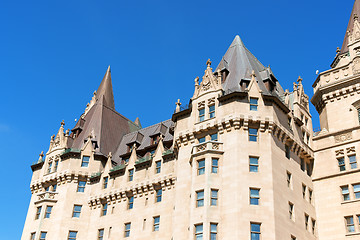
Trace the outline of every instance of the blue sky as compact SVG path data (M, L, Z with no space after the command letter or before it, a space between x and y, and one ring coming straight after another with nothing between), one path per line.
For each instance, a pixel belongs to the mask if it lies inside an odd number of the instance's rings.
M20 239L30 199L31 162L37 160L39 152L48 150L50 136L58 131L61 121L65 119L65 128L73 128L75 119L81 115L105 73L107 66L111 65L116 110L133 121L138 116L143 126L148 126L170 118L178 98L186 105L194 91L194 77L203 75L207 58L212 59L214 69L235 36L239 34L247 48L265 65L271 65L273 72L284 88L292 88L292 84L301 74L307 95L312 96L312 84L316 77L315 72L327 70L335 56L336 48L341 46L354 0L314 0L292 1L288 0L226 1L80 1L0 1L0 74L2 94L0 121L0 141L2 166L0 170L2 196L0 200L3 214L0 220L3 239ZM311 112L314 117L314 128L319 126L316 112L312 106Z

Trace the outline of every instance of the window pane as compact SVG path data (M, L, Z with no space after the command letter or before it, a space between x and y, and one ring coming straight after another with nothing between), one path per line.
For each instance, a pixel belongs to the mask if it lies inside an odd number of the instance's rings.
M254 232L260 232L260 224L258 224L252 223L251 226L251 231Z
M258 166L250 166L250 172L258 172Z
M203 231L203 225L202 224L200 225L196 225L196 233L202 233Z
M259 197L259 190L257 189L251 189L250 191L251 197Z
M205 137L200 138L198 139L199 143L204 143L205 141Z
M218 139L218 134L216 133L211 135L211 140L213 141L217 141Z

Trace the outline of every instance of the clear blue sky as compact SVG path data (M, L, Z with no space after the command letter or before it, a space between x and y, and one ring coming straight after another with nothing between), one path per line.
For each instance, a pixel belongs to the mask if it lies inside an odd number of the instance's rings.
M0 173L2 215L0 219L1 239L20 239L30 198L31 163L37 159L40 152L48 150L50 136L56 133L63 118L68 129L74 127L74 119L80 116L100 83L108 65L111 65L116 110L133 121L138 116L143 126L148 126L170 118L178 97L185 105L193 94L195 77L203 75L207 58L211 58L215 68L235 36L239 34L248 49L265 65L269 65L284 88L291 88L293 83L301 74L307 95L312 96L312 84L316 77L315 70L327 70L335 55L336 47L341 46L354 0L313 0L293 1L287 0L227 1L78 1L0 1L0 75L1 83L0 144L2 165ZM314 127L318 126L317 114L312 106L311 112L314 117Z

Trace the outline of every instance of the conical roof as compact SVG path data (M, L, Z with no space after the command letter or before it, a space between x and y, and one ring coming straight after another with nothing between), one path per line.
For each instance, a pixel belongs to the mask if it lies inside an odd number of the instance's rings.
M115 110L114 98L113 93L112 83L111 76L111 71L110 66L109 66L98 89L96 93L96 98L97 102L103 95L104 99L104 105L114 110Z
M354 23L355 19L354 20L355 13L359 18L360 16L360 0L355 0L355 1L351 14L348 24L341 50L340 49L340 54L344 53L349 51L348 46L348 35L349 31L351 34L354 27Z

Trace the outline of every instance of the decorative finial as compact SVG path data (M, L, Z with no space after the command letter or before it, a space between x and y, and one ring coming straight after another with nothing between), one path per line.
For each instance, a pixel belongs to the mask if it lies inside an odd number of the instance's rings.
M51 141L54 141L55 137L55 135L52 135L51 137Z
M62 126L66 125L65 124L64 120L62 120L61 125Z
M93 93L93 96L96 96L97 92L96 89Z
M298 86L294 81L293 84L293 90L296 91L297 90L297 86Z
M199 86L199 77L196 77L194 81L195 82L195 86Z
M301 83L303 79L302 79L300 75L297 80L297 82Z
M179 98L178 101L174 104L176 104L176 112L180 112L180 109L181 103Z
M69 136L70 130L68 128L65 133L65 136Z
M109 152L108 154L108 158L112 158L112 152Z
M251 77L254 78L256 77L255 71L253 70L252 69Z
M44 152L42 150L41 153L38 155L42 158L44 156Z
M211 61L209 58L206 63L208 67L210 67L212 62Z
M336 53L339 54L340 52L341 51L339 47L337 47Z

